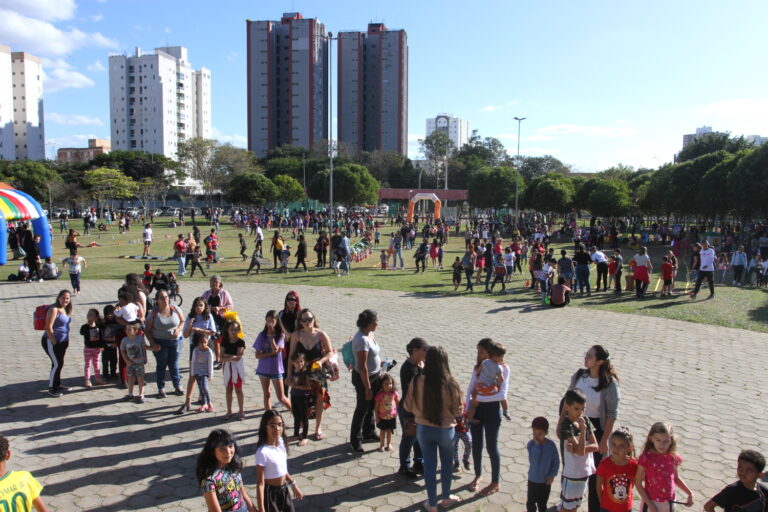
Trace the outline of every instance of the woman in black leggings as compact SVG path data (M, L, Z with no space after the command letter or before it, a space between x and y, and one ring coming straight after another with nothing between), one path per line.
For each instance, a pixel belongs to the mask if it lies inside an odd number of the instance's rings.
M54 304L48 307L45 322L45 331L41 340L41 346L51 360L51 369L49 377L49 387L48 392L50 396L58 397L64 392L68 391L68 388L61 385L61 372L63 367L64 359L68 347L72 308L71 297L69 290L61 290L58 295Z

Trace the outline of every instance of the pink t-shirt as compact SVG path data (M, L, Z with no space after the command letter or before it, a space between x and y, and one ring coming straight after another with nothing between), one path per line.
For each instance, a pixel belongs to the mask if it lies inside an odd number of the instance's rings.
M648 452L641 454L638 460L638 465L643 467L645 473L644 484L646 491L653 502L660 502L673 501L675 498L675 473L676 469L682 462L682 458L678 453L672 454L667 453L663 454Z
M397 402L399 399L399 395L397 391L391 391L389 392L381 391L375 396L376 408L376 415L377 419L382 419L386 420L394 418L397 416Z

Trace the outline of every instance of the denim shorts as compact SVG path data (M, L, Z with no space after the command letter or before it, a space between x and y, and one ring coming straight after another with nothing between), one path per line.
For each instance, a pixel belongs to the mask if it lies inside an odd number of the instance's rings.
M571 272L561 272L560 275L560 277L562 277L567 280L569 280L573 278L573 273Z

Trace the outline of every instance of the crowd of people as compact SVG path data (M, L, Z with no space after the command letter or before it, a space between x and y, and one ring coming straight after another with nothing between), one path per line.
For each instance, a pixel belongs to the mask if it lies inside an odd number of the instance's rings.
M223 421L246 419L245 402L254 400L244 392L250 362L255 360L263 407L255 458L256 492L251 498L241 480L244 464L233 436L225 428L212 430L198 458L196 474L208 510L257 511L293 510L293 501L303 497L295 476L286 470L290 445L301 447L324 440L323 411L331 406L334 383L343 377L339 367L348 366L356 398L350 421L349 448L352 453L364 452L363 443L377 443L379 451L398 451L399 473L406 480L423 476L428 512L460 501L452 492L453 476L464 468L474 474L467 488L485 497L499 491L502 481L499 441L503 418L509 418L507 401L514 378L505 359L506 347L488 337L478 341L471 376L464 391L452 375L446 350L416 336L406 344L398 380L376 337L378 314L369 308L358 314L355 334L342 347L334 344L314 313L293 290L288 292L281 307L265 312L263 327L253 336L251 356L234 301L219 276L211 276L209 289L193 300L188 313L169 304L166 290L157 290L152 301L138 274L128 274L117 292L117 302L101 311L89 309L79 332L83 339L84 387L102 386L112 381L127 392L124 400L144 403L149 351L154 355L156 398L165 400L167 376L175 394L184 400L176 414L191 414L194 388L198 388L197 414L212 413L221 407ZM586 493L588 512L630 512L635 488L650 512L666 512L674 509L676 487L686 494L685 504L691 506L694 498L678 469L683 458L676 451L676 437L672 427L661 421L650 426L638 456L631 433L618 425L621 397L618 375L607 348L595 344L585 352L582 366L570 377L553 430L560 445L549 439L550 422L544 415L531 419L527 511L547 511L552 483L559 474L561 483L560 511L577 511ZM70 390L61 384L61 373L69 343L74 304L69 290L63 290L47 309L41 345L51 362L48 393L55 398ZM705 509L766 511L768 491L756 481L766 463L759 453L747 450L738 455L739 481L708 501ZM29 473L11 472L15 478L24 479L30 504L45 511L39 485ZM185 338L189 346L189 378L184 388L179 369ZM0 437L0 475L10 454L7 441ZM490 480L483 482L483 454L490 462ZM223 387L223 400L215 390L218 371ZM288 413L292 417L293 435L288 437ZM313 435L309 435L310 420L314 420Z

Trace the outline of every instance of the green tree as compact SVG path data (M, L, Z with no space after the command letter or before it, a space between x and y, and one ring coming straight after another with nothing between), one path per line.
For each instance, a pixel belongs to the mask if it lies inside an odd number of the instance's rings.
M731 188L735 184L728 179L736 168L741 158L752 151L750 150L743 150L735 154L725 153L724 158L714 164L704 175L701 181L700 192L700 209L702 213L714 219L718 215L722 218L727 214L733 211L737 211L741 202ZM710 154L717 155L717 153Z
M213 157L213 164L218 170L222 174L230 178L246 172L257 172L260 168L258 164L258 160L253 153L245 149L234 146L230 144L216 145Z
M676 156L676 162L681 163L698 157L707 154L722 150L732 153L736 153L742 150L752 148L754 144L743 137L731 138L730 133L717 132L705 134L696 138L682 149Z
M401 169L405 163L406 157L399 153L392 151L383 151L375 150L373 151L361 151L356 154L354 158L354 162L366 167L373 177L377 179L382 184L389 181L390 174Z
M569 167L558 159L550 155L545 155L541 157L521 157L520 171L527 183L538 177L551 173L558 173L563 175L567 175L571 172Z
M127 199L133 197L138 189L137 183L132 179L124 175L123 172L117 169L104 168L100 168L89 170L85 172L85 183L91 192L91 196L99 202L103 202L108 199Z
M500 208L503 204L514 205L515 187L517 182L521 198L525 192L525 182L517 171L509 167L485 167L472 174L468 189L470 202L474 207L487 208L491 207Z
M454 144L447 135L441 131L434 131L424 139L420 139L419 143L426 160L430 163L430 169L435 173L435 187L439 188L441 179L445 180L445 170L448 163L448 159L455 149Z
M407 188L411 189L416 188L418 181L418 170L414 167L413 163L410 159L405 158L401 166L397 167L391 168L388 175L387 180L389 187L396 188Z
M619 180L595 179L594 187L589 196L587 202L587 207L594 216L611 217L617 217L627 214L631 206L630 190L626 182Z
M732 197L736 200L735 204L742 217L742 221L747 221L757 214L764 216L768 215L768 167L768 144L764 144L740 157L735 169L728 175L728 187L732 192Z
M49 186L62 180L57 173L39 161L23 160L19 161L14 161L0 162L0 180L8 183L20 190L29 194L43 204L47 204L49 199Z
M595 178L608 179L614 179L621 180L627 182L629 181L635 171L633 167L619 163L616 165L607 169L596 174Z
M367 205L376 203L378 195L379 184L366 168L358 164L346 163L334 169L334 203L348 205ZM329 171L326 169L316 174L308 186L308 193L311 198L327 202L329 195Z
M277 200L285 202L291 202L300 200L305 198L305 192L301 184L293 177L286 175L279 175L272 178L272 181L278 189L278 193Z
M303 165L301 157L278 157L266 161L264 165L265 167L265 175L271 179L279 175L287 175L299 180L303 180ZM327 160L325 164L327 165Z
M108 153L98 155L89 161L88 168L97 168L102 167L119 169L128 177L138 182L145 178L150 178L162 181L166 180L170 182L170 179L166 177L166 172L170 170L172 175L178 179L183 179L184 175L177 162L160 154L149 154L137 151L115 150Z
M274 200L278 197L279 191L276 185L264 175L249 171L234 176L228 184L225 194L226 200L236 205L259 206Z
M208 206L212 208L212 197L215 192L219 191L224 181L221 169L214 165L214 155L218 144L215 140L196 137L179 142L177 150L177 156L182 169L191 177L201 183Z
M567 212L573 201L575 194L574 186L571 180L561 174L553 173L548 174L537 178L529 185L529 204L538 211L563 213Z

